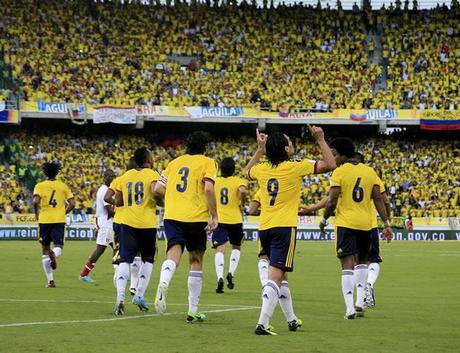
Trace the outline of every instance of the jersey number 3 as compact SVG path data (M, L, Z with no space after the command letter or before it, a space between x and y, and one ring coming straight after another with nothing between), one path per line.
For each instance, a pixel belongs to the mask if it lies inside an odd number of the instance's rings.
M181 177L181 183L177 184L176 186L176 190L179 192L185 192L187 188L188 184L189 169L188 167L184 167L179 170L179 174Z

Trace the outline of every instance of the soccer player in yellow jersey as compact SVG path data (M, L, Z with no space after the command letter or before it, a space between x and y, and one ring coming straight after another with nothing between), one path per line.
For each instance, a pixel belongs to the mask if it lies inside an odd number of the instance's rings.
M62 254L62 250L64 243L64 236L66 216L75 206L75 199L70 189L62 181L55 180L60 168L59 163L44 163L43 170L47 180L36 184L33 194L33 204L39 225L39 241L42 246L42 263L47 279L47 283L46 287L50 288L55 287L53 272L57 265L56 258ZM54 245L54 249L50 249L51 241Z
M290 160L294 154L294 148L289 137L281 133L274 133L269 136L257 132L258 149L246 168L247 177L258 181L261 192L261 211L259 231L259 236L262 246L270 261L268 280L263 289L261 314L255 331L256 335L277 335L270 329L269 322L279 300L281 306L290 306L288 313L288 326L290 331L296 331L302 324L301 320L297 319L292 308L292 299L287 280L287 273L292 271L296 240L296 228L298 220L298 210L302 182L305 175L316 173L322 173L335 169L335 162L331 151L324 138L324 134L321 128L315 127L309 127L311 133L320 146L324 160L315 161L311 160L295 161ZM265 152L269 161L257 164Z
M222 160L220 166L221 176L216 179L215 188L217 201L217 211L219 220L219 224L216 230L212 234L212 243L215 250L215 267L218 281L217 284L216 293L223 293L224 281L223 277L225 244L229 241L232 247L232 252L230 258L229 270L226 276L227 282L227 286L230 290L234 288L234 274L237 268L240 257L241 244L244 236L242 220L242 209L247 191L247 181L234 175L235 171L235 161L230 156Z
M376 211L374 203L371 203L373 219L372 217L371 242L368 258L368 270L365 294L365 299L364 308L373 308L375 305L374 285L376 282L380 272L380 263L383 261L380 255L379 238L379 231L377 227L377 222ZM306 215L325 207L327 203L328 197L325 198L313 205L300 206L299 214ZM391 211L391 204L384 186L380 178L377 178L378 183L387 214L390 219ZM358 162L363 163L364 159L361 153L356 153L355 158ZM355 281L358 289L360 285ZM356 270L355 272L355 278L356 276Z
M116 273L118 266L119 241L120 229L123 217L123 206L115 207L115 214L113 220L114 241L113 258L112 262L114 267L114 284L116 288ZM138 281L139 270L142 265L142 260L138 253L134 258L133 262L130 265L130 290L131 295L135 295ZM118 185L121 176L114 178L105 194L104 201L114 206L115 206L115 197L116 190L122 188ZM136 163L133 157L131 157L126 166L126 171L136 168Z
M346 307L345 319L353 319L364 315L365 284L367 277L367 264L371 240L371 231L375 212L371 205L373 202L384 224L383 235L390 240L392 236L392 231L382 198L378 177L374 170L370 167L358 162L355 158L355 150L353 142L348 139L340 138L333 141L331 145L338 168L331 174L331 187L326 205L324 216L320 223L320 228L323 232L329 218L336 209L335 224L336 252L342 266L342 291ZM356 306L354 305L353 296L355 281L357 288L357 295Z
M128 171L119 178L115 198L115 205L124 207L121 221L119 245L119 265L117 271L117 297L115 305L115 315L124 315L125 291L129 275L129 267L137 253L140 252L143 264L139 270L139 279L136 294L131 301L138 306L141 311L148 311L148 307L145 302L144 295L149 283L156 253L156 230L157 226L156 203L153 197L153 190L160 177L159 173L151 169L153 165L153 158L151 153L147 148L143 147L135 150L134 157L137 167Z
M169 284L181 258L184 248L189 252L189 274L188 278L189 308L186 321L190 323L203 320L206 316L197 310L202 287L202 276L203 256L206 249L207 234L213 231L218 226L218 217L216 209L216 199L214 187L217 171L216 162L204 155L211 140L207 133L199 131L189 135L185 142L186 148L186 154L171 161L163 172L155 190L156 199L165 200L164 226L167 240L167 260L163 263L155 302L155 306L158 313L164 313L166 309L166 297Z

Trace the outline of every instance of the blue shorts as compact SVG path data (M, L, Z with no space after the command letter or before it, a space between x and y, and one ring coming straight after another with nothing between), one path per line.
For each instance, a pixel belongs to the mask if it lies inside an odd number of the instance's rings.
M49 246L52 241L54 245L64 245L65 223L40 223L39 226L39 242L45 246Z
M213 231L212 235L212 239L213 249L220 245L224 244L228 241L233 245L237 246L241 246L242 240L244 236L243 229L243 223L235 224L227 224L219 223L217 229Z
M114 222L113 224L114 238L114 242L117 243L119 242L119 236L121 232L121 224L117 223Z
M259 232L259 237L262 249L264 250L270 261L270 266L276 267L285 272L293 272L293 262L296 244L296 227L276 227L265 230Z
M149 262L153 264L157 250L156 245L156 228L136 228L122 224L121 227L121 231L119 239L119 255L117 261L119 263L127 262L131 264L139 251L143 262Z
M117 265L115 264L119 264L119 257L120 259L119 250L119 239L121 231L121 224L113 222L114 237L113 248L113 253L112 264Z
M379 247L379 232L378 228L373 228L371 231L371 243L368 258L369 262L374 263L379 263L383 261L380 256Z
M263 247L262 246L260 239L260 237L257 242L258 244L258 255L259 259L261 257L266 257L267 255L267 254Z
M174 245L180 244L183 252L185 247L189 252L193 251L204 252L206 249L207 235L205 229L207 222L183 222L174 220L164 219L164 226L167 242L167 251Z
M371 241L371 231L360 230L343 227L338 226L340 227L336 227L336 253L338 258L343 258L347 256L353 255L357 255L360 262L366 262L368 259Z

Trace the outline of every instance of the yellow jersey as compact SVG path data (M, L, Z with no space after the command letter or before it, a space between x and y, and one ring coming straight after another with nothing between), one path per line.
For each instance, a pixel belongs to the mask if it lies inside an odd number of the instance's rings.
M68 186L62 182L57 180L47 180L36 184L33 194L40 197L40 209L38 222L43 224L60 223L66 223L66 205L65 201L74 197Z
M215 183L215 187L217 210L219 223L230 224L235 224L242 223L242 219L241 200L239 196L239 188L242 186L247 187L247 181L235 176L231 176L229 177L218 177Z
M148 168L132 169L128 171L119 178L117 191L122 192L123 200L123 210L121 223L136 228L157 228L156 204L151 191L151 184L159 180L160 176L158 172Z
M115 214L113 218L113 222L119 224L123 223L123 206L116 206L115 209ZM117 190L121 190L121 186L119 186L119 183L121 176L114 178L109 187L109 189L113 190L114 192Z
M303 176L314 173L316 162L311 160L304 160L300 161L285 161L276 166L272 166L270 163L266 162L258 164L251 168L248 175L252 179L257 180L260 188L260 201L261 209L259 230L264 230L276 227L296 227L298 222L298 207L300 203L300 198Z
M377 228L377 211L374 203L372 199L371 205L372 209L372 213L374 216L372 219L372 229L375 228ZM383 193L385 192L385 187L382 181L379 177L377 177L379 188L380 186L380 192Z
M205 179L215 182L217 175L217 166L215 161L203 155L190 155L186 154L171 161L163 172L161 178L162 182L166 185L165 202L165 210L164 219L176 220L183 222L207 222L210 216L207 202L204 191L204 183Z
M373 202L372 197L372 190L375 185L379 185L379 179L375 171L370 167L361 163L357 164L345 163L333 171L331 178L331 187L339 186L341 190L335 213L335 227L339 226L359 230L371 230L373 219L376 219L375 208L372 207Z
M252 199L252 201L254 201L260 204L261 204L261 191L259 188L256 193L254 195Z

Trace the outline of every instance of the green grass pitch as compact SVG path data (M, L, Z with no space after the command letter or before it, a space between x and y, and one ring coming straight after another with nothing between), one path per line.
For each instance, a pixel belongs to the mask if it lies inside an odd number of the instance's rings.
M261 290L257 270L256 244L251 242L244 243L240 264L235 277L235 289L220 295L215 294L216 282L212 249L208 249L205 261L204 282L200 309L207 312L207 319L205 323L186 324L187 296L186 284L187 258L179 267L169 289L167 316L157 316L152 305L159 276L159 269L164 258L165 242L159 242L159 254L146 297L152 309L146 314L140 312L136 306L128 303L125 316L121 318L112 315L112 305L115 298L109 253L103 255L93 272L96 283L82 283L78 281L79 272L94 246L94 242L67 242L55 276L57 289L44 289L46 280L42 269L39 244L31 241L5 241L0 244L2 262L0 288L0 352L112 352L153 352L157 353L180 352L197 353L238 352L283 352L460 352L460 242L397 242L382 245L383 263L379 280L376 285L376 308L366 311L366 318L349 321L342 319L345 310L340 287L340 267L334 255L332 242L298 242L295 260L295 271L289 278L296 313L305 323L298 332L289 332L280 308L276 309L272 322L280 336L275 337L257 336L253 333L259 312Z

